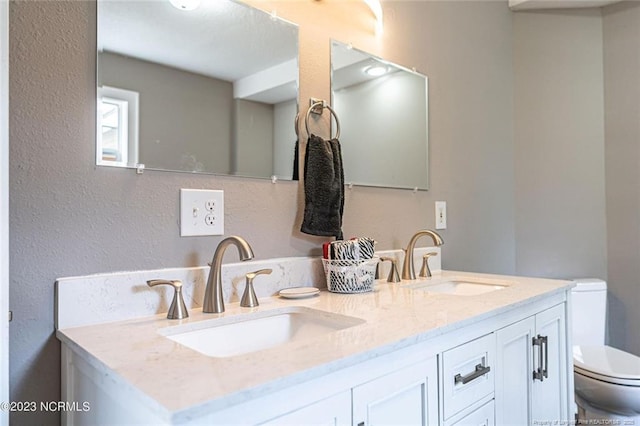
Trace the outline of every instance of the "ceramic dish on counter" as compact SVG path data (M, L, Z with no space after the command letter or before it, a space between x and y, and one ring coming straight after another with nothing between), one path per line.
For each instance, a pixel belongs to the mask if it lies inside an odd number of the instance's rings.
M312 297L317 295L321 292L318 288L312 287L295 287L291 288L283 289L279 291L279 295L284 298L291 299L298 299Z

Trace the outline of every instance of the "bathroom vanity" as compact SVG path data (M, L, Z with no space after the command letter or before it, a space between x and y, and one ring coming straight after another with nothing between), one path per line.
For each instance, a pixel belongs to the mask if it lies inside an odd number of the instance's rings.
M388 424L439 425L472 424L527 424L571 419L573 387L567 318L572 283L565 281L438 271L430 278L393 284L379 279L374 292L346 295L322 291L319 296L304 299L260 298L260 307L242 308L232 301L223 314L203 314L200 309L191 309L188 320L170 321L164 313L115 321L99 314L97 321L69 321L59 317L66 304L65 280L58 281L58 337L62 343L62 400L82 404L87 401L91 409L64 413L64 424L328 424L351 425ZM113 303L101 302L106 309L117 309Z

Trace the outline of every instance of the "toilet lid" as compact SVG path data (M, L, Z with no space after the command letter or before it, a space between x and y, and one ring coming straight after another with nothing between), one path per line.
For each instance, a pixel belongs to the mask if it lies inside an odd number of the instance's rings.
M583 373L591 373L602 376L604 380L619 379L623 379L626 384L640 385L640 357L609 346L585 346L577 345L573 347L573 358L576 371L583 370ZM637 380L637 383L632 382Z

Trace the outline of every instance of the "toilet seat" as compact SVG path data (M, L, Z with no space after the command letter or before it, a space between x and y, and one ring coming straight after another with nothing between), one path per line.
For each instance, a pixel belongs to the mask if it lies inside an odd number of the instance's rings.
M589 346L575 345L573 349L574 371L578 374L597 380L613 384L636 387L640 387L640 357L634 355L606 345L600 346Z

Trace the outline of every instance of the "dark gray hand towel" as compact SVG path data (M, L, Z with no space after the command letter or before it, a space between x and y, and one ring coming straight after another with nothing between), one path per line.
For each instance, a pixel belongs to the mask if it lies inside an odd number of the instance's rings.
M343 239L342 228L342 220L344 204L344 178L340 144L337 139L327 140L312 134L309 138L306 149L304 167L305 210L301 231L308 234L322 236L334 236L338 239Z
M292 178L293 181L298 181L299 179L299 168L298 164L299 158L299 141L300 140L296 139L294 149L293 169Z

